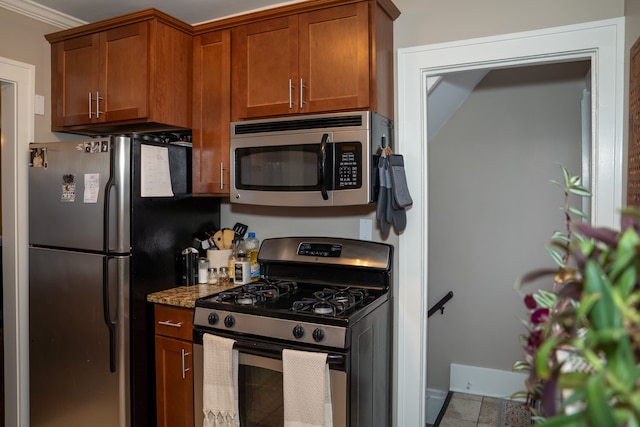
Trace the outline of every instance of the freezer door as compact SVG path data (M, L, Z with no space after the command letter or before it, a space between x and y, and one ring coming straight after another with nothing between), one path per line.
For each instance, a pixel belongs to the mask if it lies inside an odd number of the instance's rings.
M29 240L32 245L69 248L93 251L104 251L105 221L108 220L109 244L110 252L122 253L129 251L130 173L130 142L129 138L113 138L68 141L37 144L30 144L31 161L29 169ZM105 209L106 198L109 208Z
M30 418L32 427L67 427L71 426L130 427L129 342L129 284L128 279L129 257L105 257L100 255L30 247L30 305Z

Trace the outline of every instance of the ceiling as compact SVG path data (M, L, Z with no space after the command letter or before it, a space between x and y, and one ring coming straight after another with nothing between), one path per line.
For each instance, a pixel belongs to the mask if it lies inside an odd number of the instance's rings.
M71 27L113 17L148 8L156 8L189 24L197 24L250 11L267 8L276 5L299 2L303 0L288 1L284 0L34 0L0 0L0 6L34 17L61 27Z

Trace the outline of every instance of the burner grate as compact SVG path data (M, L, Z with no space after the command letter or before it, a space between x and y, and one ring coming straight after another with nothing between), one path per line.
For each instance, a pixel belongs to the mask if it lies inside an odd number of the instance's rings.
M297 283L292 281L271 281L267 279L247 284L225 291L220 292L217 296L217 300L223 302L231 302L240 305L255 305L259 303L264 303L275 302L297 289Z
M291 310L298 312L307 312L322 315L326 315L334 317L343 315L350 310L361 305L368 296L368 292L363 289L337 288L326 288L321 291L314 292L312 297L307 297L297 301L293 302Z

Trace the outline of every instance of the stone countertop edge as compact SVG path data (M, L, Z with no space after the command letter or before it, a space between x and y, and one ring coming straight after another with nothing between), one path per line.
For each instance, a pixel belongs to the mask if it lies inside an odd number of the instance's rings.
M151 303L163 304L173 306L188 308L195 308L195 303L196 299L211 295L227 289L233 288L235 285L232 283L228 285L218 285L204 284L188 286L181 286L165 290L152 293L147 295L147 301Z

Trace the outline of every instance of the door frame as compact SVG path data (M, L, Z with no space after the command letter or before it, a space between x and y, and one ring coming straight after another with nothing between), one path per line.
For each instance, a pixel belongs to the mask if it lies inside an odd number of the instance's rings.
M28 341L29 337L28 294L28 207L27 198L28 184L28 145L34 138L34 128L35 66L0 57L0 89L2 93L1 136L2 192L3 298L4 359L5 399L5 425L24 426L29 425L29 370Z
M417 426L426 424L427 346L428 246L428 231L427 110L427 77L453 72L582 60L590 60L592 64L591 151L592 188L593 193L591 215L593 223L602 226L617 227L619 223L618 209L622 206L623 156L624 17L580 24L467 40L399 49L397 58L398 152L413 154L405 157L405 168L414 204L407 212L407 229L399 238L399 270L394 309L395 338L394 347L395 370L394 375L394 421L396 426Z

